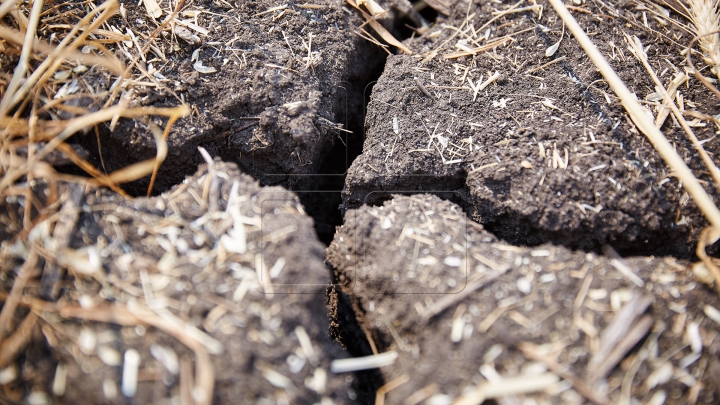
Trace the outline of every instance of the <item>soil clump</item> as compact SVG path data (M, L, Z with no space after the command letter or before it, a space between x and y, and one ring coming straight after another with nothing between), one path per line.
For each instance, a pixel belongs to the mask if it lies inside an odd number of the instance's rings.
M454 7L449 17L440 16L435 26L403 42L415 55L390 55L383 74L374 88L366 119L366 139L363 152L349 169L343 196L345 210L366 204L379 204L393 192L452 192L453 201L461 204L469 216L501 238L515 244L534 245L550 242L587 250L598 250L603 243L610 243L622 253L691 256L698 233L708 224L649 142L639 132L576 41L567 34L547 3L537 2L542 18L535 12L510 13L487 25L493 17L509 6L492 4ZM710 92L688 76L687 64L680 52L691 37L680 31L668 33L656 20L646 26L634 22L643 12L629 6L610 10L599 2L587 1L573 13L621 77L654 116L665 115L663 130L699 179L713 183L696 152L672 118L664 113L649 75L627 49L623 33L640 37L665 86L678 79L685 107L713 116L716 102ZM694 130L699 139L713 139L713 124L696 121ZM476 49L477 44L496 44L475 55L462 49ZM703 145L712 154L718 153L717 142L709 141ZM557 42L560 46L550 58L545 53Z
M454 403L463 397L471 403L481 403L480 398L492 399L490 386L509 388L501 402L531 398L538 403L581 403L590 396L602 403L615 403L622 398L646 401L653 397L667 398L667 403L717 403L716 380L717 352L720 347L718 320L714 314L720 303L715 292L694 281L689 263L671 258L638 257L619 259L572 251L563 247L544 245L531 248L513 246L503 242L466 217L459 206L434 196L418 195L396 195L381 205L349 210L327 254L342 292L351 295L354 312L379 353L394 351L399 355L393 365L381 368L385 381L406 381L387 393L385 403ZM523 387L549 377L550 383L528 394ZM556 385L557 373L565 380Z
M265 185L281 185L297 190L314 190L317 186L316 175L322 172L323 163L331 152L346 161L341 171L332 174L342 174L351 161L343 149L358 149L354 128L362 121L363 89L383 63L385 52L349 32L362 23L356 14L346 12L338 2L326 0L315 1L312 8L293 2L281 8L273 1L240 2L231 9L221 2L202 0L193 3L194 17L188 20L208 32L196 42L189 42L176 35L162 58L149 51L144 67L154 66L157 85L136 87L132 105L163 107L185 102L193 105L193 114L177 123L168 136L169 154L161 168L155 191L160 192L179 182L202 162L195 152L197 146L203 146L213 155L235 163ZM103 131L101 150L104 164L108 171L155 155L154 140L145 124L121 119L114 131ZM117 25L154 24L142 4L122 1L127 17ZM149 182L142 180L131 185L134 193L143 195ZM89 151L99 150L93 137L87 137L84 142ZM202 66L214 72L205 74ZM93 163L101 164L99 155Z
M3 382L4 393L17 402L31 393L61 403L154 403L191 397L198 403L260 403L264 401L306 404L323 403L347 403L357 396L358 385L351 375L330 374L330 361L348 355L329 338L325 293L329 279L323 260L323 245L317 240L312 223L295 195L279 187L261 187L235 165L216 160L209 169L206 164L181 184L156 197L127 200L103 189L87 192L78 186L61 187L63 205L59 214L36 226L29 238L35 245L4 243L2 251L5 264L11 268L22 255L35 258L37 277L27 280L18 311L17 331L6 342L24 339L15 350L20 351L18 365L10 365L17 377ZM128 356L137 357L136 393L129 395L126 391ZM7 271L2 287L5 304L19 276ZM13 353L4 345L3 354Z

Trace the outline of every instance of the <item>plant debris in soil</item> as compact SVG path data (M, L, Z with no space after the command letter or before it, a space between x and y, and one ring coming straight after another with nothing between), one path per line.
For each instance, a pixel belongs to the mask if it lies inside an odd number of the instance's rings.
M575 248L596 249L608 242L626 254L645 252L689 256L694 248L692 243L707 223L673 174L634 124L587 57L544 1L517 10L510 4L456 5L449 17L440 17L432 28L403 42L415 54L389 56L384 72L373 90L366 120L366 140L363 152L349 169L344 192L345 209L379 203L393 191L434 192L454 191L468 214L508 242L523 244L556 243ZM646 6L635 2L616 9L601 2L589 1L570 9L617 72L648 110L698 178L705 181L707 191L716 194L709 173L660 97L647 71L631 52L624 33L640 37L656 74L683 107L686 117L710 154L716 153L714 95L695 80L681 50L693 35L655 18L640 24Z
M263 188L234 165L212 160L191 177L158 197L130 200L103 190L87 191L78 186L61 186L62 209L33 228L26 245L20 238L3 245L0 326L5 337L0 348L0 376L4 395L15 401L66 403L124 403L128 397L135 403L159 403L167 400L185 403L346 403L354 394L351 375L331 375L330 362L346 356L340 346L329 339L324 294L329 278L323 262L323 249L296 196L282 188ZM8 208L22 214L22 200Z
M327 254L342 292L351 295L353 308L362 327L371 338L378 353L395 353L396 362L381 369L386 381L398 384L383 395L386 403L435 403L478 404L489 398L504 403L522 403L529 398L538 403L716 403L720 318L720 301L714 291L695 281L689 263L671 258L636 257L623 259L610 250L606 256L572 251L553 245L518 247L502 242L465 216L461 207L432 195L396 195L382 205L349 210Z
M337 403L478 404L490 399L500 404L718 403L720 305L718 261L704 254L703 237L697 252L703 263L687 263L706 222L674 172L667 168L615 96L547 1L512 2L372 0L258 1L162 0L46 3L10 1L0 4L0 174L0 402L46 403L329 404ZM703 8L635 1L573 0L571 11L714 198L720 170L702 167L718 153L715 88L700 85L700 71L719 73L710 35L687 55L686 44L718 23L701 21ZM369 103L363 152L349 170L344 189L344 221L325 253L317 237L332 238L331 221L312 227L334 201L320 197L337 183L361 141L364 93L388 54L388 62ZM672 113L655 74L682 111ZM698 137L682 134L683 113Z

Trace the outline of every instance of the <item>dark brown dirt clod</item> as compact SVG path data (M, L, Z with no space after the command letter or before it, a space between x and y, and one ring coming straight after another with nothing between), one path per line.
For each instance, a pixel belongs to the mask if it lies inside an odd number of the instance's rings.
M551 245L528 248L508 245L471 222L457 205L428 195L396 196L382 205L349 210L326 256L336 270L336 278L344 283L341 291L350 295L361 326L372 336L379 352L395 350L400 355L394 365L381 369L387 382L406 374L410 380L388 393L386 403L401 403L424 388L439 403L450 403L488 381L495 384L506 378L526 378L528 382L547 372L550 363L538 363L517 350L540 345L536 352L559 364L558 372L569 372L591 387L594 367L608 367L609 375L593 388L598 396L616 404L630 363L638 362L630 391L634 397L679 392L669 403L684 403L695 383L703 383L699 402L716 403L713 377L703 372L720 347L719 325L702 314L707 305L717 308L720 303L715 292L693 281L685 261L637 257L614 262L604 257ZM538 403L583 402L578 390L565 381L545 391L527 395ZM696 327L703 344L702 353L688 365L692 352L682 341L688 329ZM647 313L628 311L632 316L619 317L622 309L636 295L652 302ZM632 327L641 335L610 365L606 351L618 349ZM672 375L693 375L696 381L670 376L657 379L668 367ZM623 266L636 275L642 287L618 269ZM623 358L622 366L614 367ZM607 328L617 318L613 328ZM520 404L524 396L517 395Z
M316 180L311 176L320 172L324 161L336 143L354 142L354 138L334 128L339 124L345 129L361 120L364 86L384 61L384 51L351 33L362 22L357 15L345 13L339 1L321 0L312 3L322 8L309 10L291 2L284 12L262 13L278 5L272 0L240 2L230 10L218 1L202 0L193 2L191 9L205 11L199 14L198 25L211 28L210 33L202 38L202 44L192 45L178 39L176 52L168 48L167 61L161 61L162 87L138 87L136 103L156 107L180 104L180 99L193 105L193 114L177 123L168 137L169 154L161 169L155 190L162 191L179 182L202 162L194 151L199 144L212 154L235 163L264 184L281 184L298 189L312 188ZM155 155L154 139L145 125L123 119L104 141L102 151L108 171ZM130 22L150 23L144 6L133 1L123 1ZM196 50L204 66L216 68L217 73L203 74L194 69L191 57ZM148 183L144 180L133 185L134 192L143 195ZM307 44L311 44L312 63L307 62ZM90 150L98 149L89 136Z
M424 54L436 48L457 31L443 28L442 23L459 28L466 16L466 6L457 6L451 16L443 18L426 34L404 42L419 55L389 57L384 71L373 91L366 119L366 140L363 152L349 169L343 198L346 209L380 202L393 192L455 192L454 201L462 204L467 214L510 243L535 245L550 242L591 251L608 242L624 253L691 255L699 232L707 223L646 138L638 132L576 41L566 34L553 58L544 57L546 48L559 40L562 23L553 13L543 14L542 27L533 28L535 13L508 14L489 29L492 39L529 30L512 36L515 40L473 57L443 58L460 38L456 38L434 59L424 63ZM646 71L630 54L616 50L625 40L619 24L591 1L583 6L594 14L575 13L582 27L592 32L594 41L632 91L641 99L656 91ZM682 48L666 37L650 38L645 29L632 26L621 28L630 35L638 35L645 44L652 59L664 60L656 73L665 73L662 80L667 83L684 68ZM712 182L692 146L670 116L662 128L700 180L709 180L708 191L713 192ZM692 79L679 91L696 109L715 115L713 95ZM485 3L471 7L470 12L478 15L470 21L477 28L487 21L496 5ZM713 137L713 127L693 128L700 139ZM500 78L480 91L472 91L497 71ZM528 74L530 70L562 57L562 61ZM705 143L706 150L716 154L717 143ZM433 94L428 98L418 86L419 81ZM648 101L645 105L657 116L658 108ZM678 32L676 42L691 39ZM394 120L399 123L399 134L394 132Z

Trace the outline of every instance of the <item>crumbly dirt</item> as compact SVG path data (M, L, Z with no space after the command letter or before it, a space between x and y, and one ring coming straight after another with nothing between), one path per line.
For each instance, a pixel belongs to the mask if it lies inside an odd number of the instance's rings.
M42 278L29 281L23 298L38 316L18 363L10 366L23 378L3 382L4 394L17 402L31 394L52 398L52 403L158 403L183 399L183 385L192 388L208 370L199 368L197 354L165 328L161 330L151 319L159 318L199 345L209 357L215 379L213 403L348 403L358 389L351 375L330 374L330 360L348 356L328 335L328 320L324 303L329 276L323 261L323 246L317 241L312 224L295 195L279 187L264 188L234 165L216 160L210 175L206 166L177 186L156 198L128 200L99 189L83 195L82 189L67 190L60 218L50 218L31 235L41 256L72 258L60 264L69 268L70 276L61 278L56 302L46 301L54 298L46 280L52 266L48 260ZM127 399L121 391L124 357L132 348L140 354L138 393ZM20 264L15 256L26 254L28 248L18 241L16 245L5 244L3 250L6 271ZM65 367L67 388L61 396L53 390L57 367ZM5 301L16 278L13 271L3 272L2 292ZM127 321L115 311L128 312L140 319ZM61 231L71 229L67 243L63 244ZM27 309L22 308L18 319L26 319ZM304 346L300 339L306 335L311 346Z
M320 0L312 3L320 8L302 8L303 2L289 2L287 7L273 12L264 12L282 4L270 0L239 2L231 8L225 2L199 0L186 9L201 12L197 18L184 18L210 31L199 44L191 44L165 31L163 39L164 58L148 52L146 67L150 65L161 75L158 86L136 86L134 104L159 107L179 105L181 100L193 105L193 114L175 125L168 138L169 154L161 169L155 190L162 191L179 182L202 162L196 151L196 146L203 146L213 155L235 163L264 184L280 184L300 190L316 188L314 175L321 172L322 164L331 152L341 155L353 147L358 137L343 131L362 121L363 89L376 70L383 65L385 52L349 32L362 23L357 14L345 12L340 1ZM136 161L155 157L154 140L147 127L129 120L122 120L112 132L104 128L101 151L106 169L110 171ZM134 1L121 1L126 11L127 21L119 17L113 22L124 32L127 27L158 26L147 14L144 5ZM194 52L205 67L215 68L218 72L209 74L199 73L194 67ZM131 186L136 193L143 194L148 184L147 178ZM83 140L90 151L99 150L93 135ZM349 163L347 156L337 156L347 161L338 173L342 174ZM311 44L312 60L308 62L307 44ZM94 163L102 165L97 155Z
M622 106L572 36L562 32L562 23L547 2L537 2L545 8L541 18L531 12L510 14L481 29L494 11L507 9L509 4L475 3L469 10L472 25L482 45L512 34L514 41L477 55L446 60L442 55L457 50L458 36L432 60L424 62L425 55L450 38L465 19L468 7L457 5L449 17L440 17L434 27L404 43L417 54L389 56L385 70L373 91L366 119L366 140L363 152L349 169L344 192L345 209L380 202L394 191L415 192L451 191L472 218L511 243L532 245L549 242L589 250L609 242L623 253L691 255L697 235L707 223L644 136L631 123ZM618 17L601 2L585 1L572 12L621 77L655 117L658 109L657 102L644 100L655 90L649 75L628 50L623 34L637 35L645 45L652 65L666 86L676 74L685 74L687 65L680 52L691 36L669 25L664 27L648 16L648 29L642 22L643 12L635 2L621 5ZM698 178L713 184L700 159L671 116L662 128ZM687 109L712 115L717 114L715 97L693 77L679 88ZM718 148L712 123L698 122L694 129L699 139L711 139L703 146L714 156ZM500 78L475 95L468 81L476 87L497 71ZM552 57L545 57L546 49L562 38L559 49ZM556 63L531 73L527 72L559 59ZM429 97L419 87L415 79L428 90ZM479 38L489 32L487 41ZM476 46L467 40L466 48Z
M397 351L397 362L381 369L387 382L406 376L409 380L386 394L385 403L402 403L415 394L416 403L431 397L430 403L449 403L488 381L496 383L519 376L525 384L547 372L549 366L527 357L521 349L524 342L538 345L536 350L591 387L592 371L600 367L592 359L612 336L608 326L635 297L646 297L652 302L645 314L652 320L635 343L626 348L628 356L593 386L598 398L615 403L627 393L643 404L655 396L665 395L667 404L692 403L691 396L701 403L717 403L717 358L720 324L704 315L708 305L718 309L718 294L693 280L688 263L674 259L635 257L612 262L609 258L551 245L524 248L506 244L466 217L459 206L432 195L398 195L381 205L349 210L327 254L342 291L352 296L352 305L362 327L372 337L378 352ZM500 403L584 403L584 397L566 380L539 392L504 400ZM700 357L693 355L686 336L693 325L698 326L703 348ZM641 279L642 288L617 269L621 265ZM450 298L452 302L438 311L441 304Z

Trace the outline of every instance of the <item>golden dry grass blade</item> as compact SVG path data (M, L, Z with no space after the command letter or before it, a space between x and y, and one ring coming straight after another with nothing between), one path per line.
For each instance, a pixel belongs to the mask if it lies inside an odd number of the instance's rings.
M30 312L10 337L4 340L0 346L0 367L5 368L19 356L21 350L25 348L32 338L32 332L37 324L38 318L37 314L33 312Z
M20 1L12 0L6 0L6 2L14 3L17 7L10 10L10 14L17 24L23 36L24 36L27 30L28 24L28 18L20 11L19 6Z
M29 25L23 40L21 54L16 68L10 82L7 87L5 96L0 102L0 115L4 115L8 109L8 105L11 97L21 85L29 66L29 60L32 53L37 28L39 21L40 13L44 4L43 0L36 0L33 5L29 21Z
M86 54L77 51L73 51L62 54L65 59L77 61L89 66L98 65L117 75L121 75L124 71L122 63L110 52L103 52L108 57L101 57L91 54ZM19 32L0 25L0 39L4 39L13 44L18 45L23 45L22 36ZM43 41L35 39L33 46L33 50L49 55L56 49L56 46ZM40 58L45 59L45 56L37 56Z
M720 188L720 171L705 150L686 121L676 105L673 99L668 93L664 86L649 63L641 42L637 37L629 37L626 33L626 38L633 49L636 57L641 62L648 72L653 80L657 88L661 91L666 103L669 107L685 132L687 136L701 157L712 176L715 183L715 188Z
M57 45L53 51L41 65L37 67L33 73L14 94L8 91L0 104L0 116L7 115L8 111L28 94L31 88L42 84L51 77L63 61L62 57L67 57L68 53L75 51L78 47L84 44L88 36L97 28L109 19L119 9L117 0L109 0L85 16L61 42ZM96 18L95 15L99 12L102 12ZM82 28L83 32L77 35Z
M684 187L692 197L714 229L713 242L720 238L720 212L714 202L685 163L665 137L655 126L653 121L645 112L636 99L594 44L567 9L561 0L549 0L551 4L565 24L603 76L609 85L621 100L624 107L640 130L645 134L666 163L682 181Z
M52 151L56 149L58 145L66 141L71 136L80 130L109 120L116 115L128 118L136 118L151 115L156 115L179 118L190 114L190 109L186 104L172 108L162 108L142 107L125 109L120 106L110 107L91 114L66 121L63 130L59 133L29 160L16 167L11 168L0 181L0 193L16 181L27 172L32 169L33 165L40 161ZM146 172L142 177L151 173L155 160L142 162L108 176L115 182L122 182L117 179L137 179L140 172ZM149 161L150 169L146 168Z
M471 56L476 55L479 53L487 51L503 44L508 41L513 39L508 37L479 47L473 48L469 51L460 51L442 55L446 59L454 59L465 56Z
M11 290L0 313L0 340L4 340L4 336L10 331L10 323L15 314L15 310L23 294L23 291L27 282L34 271L38 261L38 256L33 248L31 249L29 254L21 268L19 273L14 282Z
M9 0L7 0L1 3L0 6L0 18L3 18L6 14L12 10L17 7L17 2Z
M81 157L66 143L62 143L58 145L57 150L61 151L67 158L95 179L100 186L106 186L121 195L127 197L129 197L119 185L108 176L101 172L91 164Z
M406 374L404 374L396 378L382 386L377 390L376 394L376 398L375 405L385 405L385 395L390 391L409 381L410 377Z
M406 54L412 54L412 51L404 45L399 41L379 23L375 19L360 8L357 5L353 0L346 0L348 4L360 11L368 24L373 28L380 37L388 43L396 47Z
M707 256L706 247L714 242L712 234L713 230L708 227L702 232L696 248L696 254L701 261L705 264L705 266L712 275L715 282L715 288L719 295L720 293L720 268L716 266L711 257Z
M167 154L167 146L166 141L170 130L172 126L179 117L171 117L168 122L164 131L160 138L156 137L155 139L157 146L158 144L156 162L153 169L150 183L148 187L147 194L148 198L151 195L154 185L160 166L164 160ZM161 145L164 149L161 156Z

